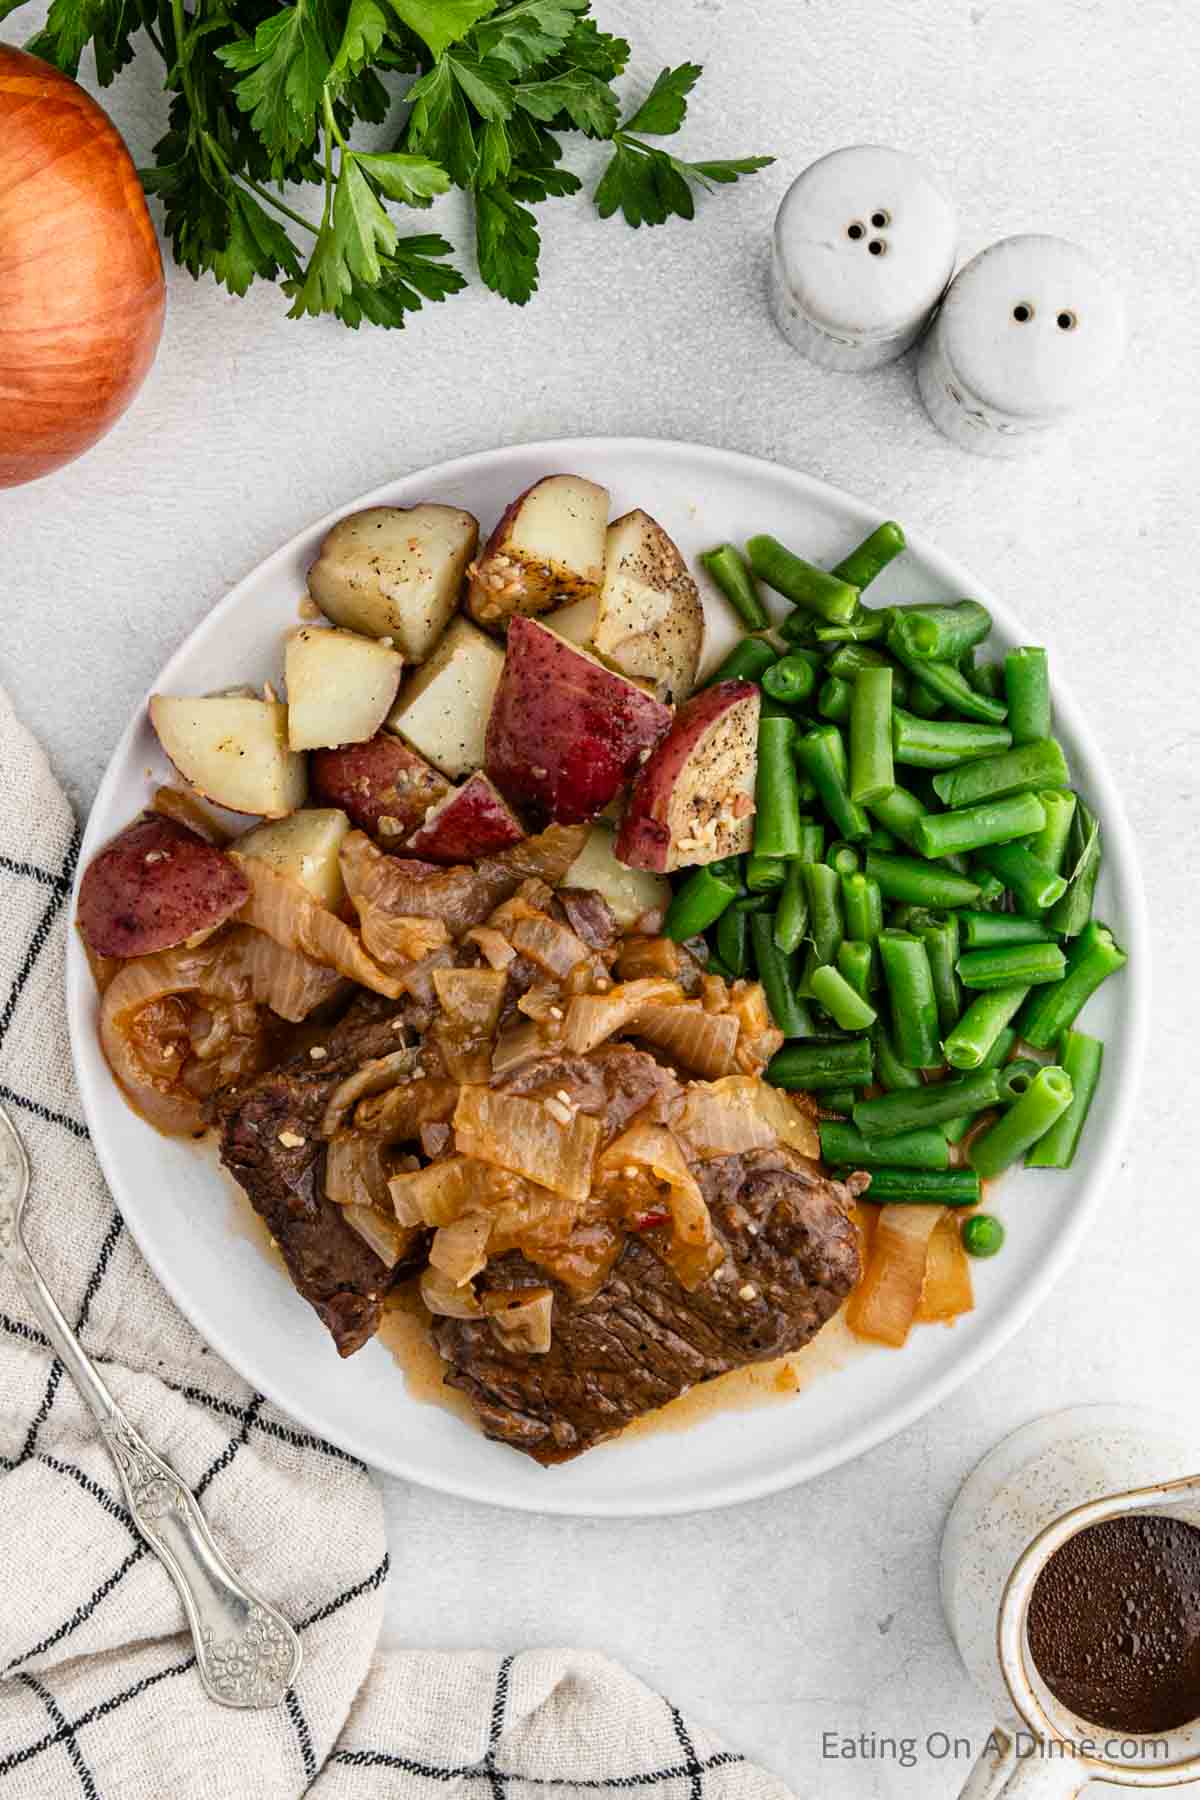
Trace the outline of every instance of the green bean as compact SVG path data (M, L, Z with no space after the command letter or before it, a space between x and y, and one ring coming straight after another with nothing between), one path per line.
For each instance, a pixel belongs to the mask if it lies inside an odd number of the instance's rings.
M773 896L771 892L750 892L736 899L729 910L732 913L743 913L751 914L762 911L769 911L773 909ZM780 867L787 868L784 863Z
M916 822L927 814L928 809L920 798L904 787L897 787L890 793L879 797L870 803L869 811L884 828L911 849L916 847Z
M810 696L816 684L816 676L813 666L806 657L794 652L783 657L762 673L761 682L764 693L781 703L798 704Z
M756 806L753 849L758 856L789 857L799 853L800 810L794 754L797 727L789 718L761 717L758 730L758 761L756 785Z
M884 1024L880 1019L871 1033L875 1064L875 1079L881 1087L888 1091L916 1088L922 1086L922 1078L917 1070L911 1069L901 1062Z
M858 588L802 560L771 536L762 533L750 538L746 546L751 568L758 577L798 607L826 622L843 625L853 618L859 603Z
M894 667L884 652L874 648L869 644L845 643L840 645L828 655L825 666L829 673L851 681L863 667Z
M1009 745L1009 735L1005 727L956 720L924 719L905 709L895 708L892 715L893 752L896 762L904 765L944 771L969 760L989 758Z
M869 1141L851 1124L823 1120L818 1127L823 1161L834 1166L868 1168L883 1165L897 1168L943 1170L949 1166L949 1151L944 1135L934 1126L895 1136L882 1143Z
M1128 960L1127 954L1117 945L1109 928L1093 920L1088 923L1072 945L1068 954L1063 980L1031 996L1019 1023L1020 1035L1034 1048L1048 1050L1074 1022L1086 1001L1107 978L1125 965Z
M783 952L790 955L800 948L808 925L809 905L803 875L803 864L798 860L789 860L786 865L786 874L775 914L774 930L776 946Z
M1066 1030L1058 1046L1058 1061L1072 1082L1073 1096L1070 1106L1040 1139L1026 1156L1026 1167L1065 1169L1071 1167L1101 1075L1104 1047L1101 1041L1078 1031Z
M966 673L971 686L978 692L996 700L1004 699L1006 690L1003 664L993 661L989 661L971 667Z
M853 690L851 684L839 677L830 675L821 685L818 696L817 709L821 716L839 724L847 722L851 715Z
M772 893L783 886L786 874L786 863L779 858L752 854L746 858L745 871L746 885L752 894Z
M833 963L844 934L840 897L841 885L837 873L825 863L801 864L809 912L809 932L819 963Z
M1069 771L1060 745L1053 739L1031 741L996 755L944 769L933 777L933 787L938 797L946 806L954 808L1046 788L1058 788L1069 780Z
M732 982L738 978L736 972L727 965L719 956L710 950L705 965L705 973L718 975L728 982Z
M871 1042L865 1036L847 1039L788 1045L776 1054L765 1070L766 1079L774 1085L793 1090L816 1091L860 1085L870 1081L872 1074Z
M824 859L838 874L844 876L860 871L862 862L861 854L857 847L840 840L835 840L829 847Z
M848 789L848 767L844 743L836 725L826 724L811 729L800 738L795 750L801 766L816 786L823 806L843 839L853 842L861 841L869 835L870 823L863 809L851 799Z
M967 1254L976 1258L987 1258L998 1253L1004 1243L1005 1229L1000 1220L993 1215L985 1213L976 1213L963 1220L960 1234L963 1247Z
M1019 1081L1010 1074L1011 1065L1007 1068L984 1069L953 1079L887 1093L856 1103L853 1116L857 1127L869 1138L884 1138L916 1128L943 1123L964 1114L973 1116L991 1107L1007 1103L1023 1090L1024 1073L1019 1071Z
M1006 1064L1017 1041L1017 1033L1010 1027L1004 1027L998 1033L991 1047L978 1065L979 1070L994 1070ZM948 1143L958 1143L972 1125L972 1115L966 1114L943 1123L942 1129Z
M848 1114L854 1103L856 1096L856 1090L850 1087L822 1092L820 1102L822 1109Z
M1045 812L1037 796L1031 793L1023 793L924 817L919 821L916 830L917 847L925 857L935 859L977 850L989 844L1004 843L1039 832L1045 821Z
M930 967L937 1012L939 1034L944 1037L954 1028L962 1011L962 993L956 969L959 945L959 929L956 917L951 913L937 913L919 922L914 921L909 928L924 944Z
M1066 960L1057 944L1040 942L1015 943L965 952L958 960L958 971L965 987L974 991L1010 988L1015 985L1036 986L1061 981L1066 968Z
M884 521L830 572L835 576L861 590L865 589L906 546L905 535L900 525L894 521Z
M817 622L813 617L799 609L795 609L775 627L777 632L792 649L816 650L816 628Z
M865 875L877 882L884 898L942 910L975 903L979 895L979 885L972 879L913 857L903 856L867 849Z
M745 977L749 971L750 961L749 952L750 930L748 912L741 908L740 902L736 902L725 910L717 921L715 931L716 949L724 964L736 978Z
M959 912L958 916L966 948L970 950L991 949L1002 945L1053 942L1053 935L1042 921L1017 915L967 909Z
M701 554L699 560L750 631L766 630L770 624L769 614L754 585L750 570L738 549L729 542Z
M936 694L917 677L913 675L910 680L908 697L906 702L897 701L898 704L906 705L913 715L925 719L936 719L942 716L943 708L940 696Z
M700 685L703 689L730 680L758 681L762 675L777 659L777 654L773 647L760 638L748 636L742 638L718 666Z
M853 680L850 722L850 791L852 800L860 804L867 804L889 793L896 786L892 742L892 670L887 667L859 669Z
M847 938L837 947L836 966L842 976L863 1000L868 1000L873 981L875 953L873 944L866 941Z
M674 894L666 912L662 929L665 936L679 942L700 934L712 926L738 896L739 888L736 859L698 867Z
M920 605L898 609L893 629L909 654L924 661L958 662L962 656L989 636L992 624L990 612L976 601L962 600L956 603Z
M815 641L819 644L854 643L872 642L884 638L889 625L891 614L890 608L874 610L861 607L851 620L841 625L816 625L814 632Z
M1050 910L1045 921L1051 929L1066 937L1076 937L1091 920L1095 888L1101 861L1101 836L1099 824L1083 802L1079 800L1069 834L1066 864L1071 870L1067 890Z
M811 1028L811 1019L799 999L796 988L794 958L783 953L775 944L775 919L769 914L756 914L750 918L750 931L758 977L762 985L773 1022L786 1038L807 1036Z
M973 1141L968 1150L970 1164L982 1178L992 1178L1000 1174L1035 1144L1067 1112L1073 1097L1072 1079L1058 1066L1050 1065L1039 1069L1026 1090L989 1130Z
M981 1198L980 1177L971 1170L959 1169L941 1171L883 1167L872 1169L871 1185L866 1197L874 1203L891 1204L923 1204L964 1208L978 1205Z
M841 1029L854 1032L867 1030L875 1021L877 1016L874 1008L860 995L833 964L825 964L815 970L810 981L813 996Z
M1055 787L1038 791L1038 796L1045 813L1045 823L1042 829L1029 843L1030 853L1046 866L1061 874L1066 859L1071 827L1077 804L1074 792Z
M867 847L892 852L898 851L900 847L900 840L884 827L877 825L872 829L866 842Z
M938 1060L938 1013L928 955L924 943L914 935L888 928L879 935L878 947L890 1004L891 1034L899 1057L908 1066L918 1068L934 1066Z
M797 854L797 860L801 862L819 862L824 860L824 827L813 819L802 817L800 821L800 848Z
M1024 845L1016 843L989 846L978 851L976 860L1001 880L1014 895L1021 910L1032 913L1041 912L1054 904L1066 890L1066 882L1052 870L1040 863Z
M1005 687L1010 713L1010 725L1014 744L1049 739L1052 727L1047 653L1042 647L1020 647L1007 652L1004 665Z
M975 691L965 676L951 663L930 661L913 655L906 647L895 625L887 633L886 642L893 655L946 705L966 718L999 725L1005 719L1007 709L1004 703Z
M883 927L882 893L876 880L860 872L842 876L841 894L846 934L852 939L874 943Z

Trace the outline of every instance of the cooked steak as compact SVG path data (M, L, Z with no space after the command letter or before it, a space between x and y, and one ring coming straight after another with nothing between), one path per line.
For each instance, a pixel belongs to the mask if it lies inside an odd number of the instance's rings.
M605 1044L586 1055L548 1054L524 1062L494 1085L504 1091L524 1095L564 1094L576 1110L605 1122L604 1145L616 1138L634 1116L643 1113L655 1123L667 1123L683 1103L683 1089L673 1072L656 1061L649 1053L626 1044Z
M366 1060L392 1053L404 1041L391 1018L372 1017L365 1007L320 1037L325 1056L316 1060L306 1051L246 1084L219 1094L211 1109L221 1134L220 1155L275 1238L293 1282L326 1324L342 1357L354 1353L379 1328L382 1296L405 1267L389 1270L324 1194L325 1146L318 1133L331 1091Z
M565 887L558 889L557 898L568 924L591 950L608 950L617 941L619 934L617 923L608 903L600 893L587 889Z
M549 1465L570 1459L693 1386L740 1366L785 1355L805 1345L829 1319L857 1281L860 1266L857 1235L846 1208L868 1179L856 1174L842 1184L823 1177L783 1148L728 1156L695 1167L727 1260L697 1291L688 1293L649 1246L633 1236L597 1297L581 1304L555 1283L552 1348L540 1356L509 1351L488 1321L438 1319L434 1336L449 1367L445 1380L471 1397L487 1434ZM490 1262L481 1281L482 1290L547 1286L546 1274L517 1253Z

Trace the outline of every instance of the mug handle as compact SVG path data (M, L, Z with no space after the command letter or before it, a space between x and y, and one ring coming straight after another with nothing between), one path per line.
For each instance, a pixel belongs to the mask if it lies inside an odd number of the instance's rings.
M1091 1772L1083 1772L1072 1760L1019 1755L1016 1742L1007 1732L998 1726L993 1728L987 1745L979 1757L960 1793L959 1800L1076 1800L1093 1778Z

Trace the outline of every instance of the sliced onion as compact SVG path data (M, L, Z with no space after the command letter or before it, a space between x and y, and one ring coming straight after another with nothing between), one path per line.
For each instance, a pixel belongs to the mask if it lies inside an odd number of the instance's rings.
M417 1142L422 1124L450 1120L458 1095L458 1086L455 1082L438 1077L414 1074L409 1078L398 1081L376 1095L363 1098L355 1110L354 1123L358 1129L376 1134L389 1144Z
M690 1083L675 1129L691 1155L703 1160L770 1147L782 1142L805 1157L819 1158L819 1143L816 1126L802 1105L790 1096L751 1076L734 1075L709 1083Z
M429 1312L434 1315L462 1319L482 1318L482 1307L471 1286L459 1287L440 1271L428 1266L421 1274L419 1286L422 1300Z
M223 941L192 950L182 947L126 962L109 984L103 996L100 1013L100 1040L111 1069L137 1111L149 1122L166 1133L193 1134L203 1129L200 1100L179 1085L183 1059L167 1059L155 1073L138 1050L135 1029L138 1016L148 1007L176 995L202 993L223 1004L245 1003L249 997L249 982L236 955L227 954Z
M389 1090L411 1075L416 1065L418 1054L416 1047L408 1046L399 1048L386 1056L369 1060L343 1079L332 1091L327 1102L321 1125L321 1136L330 1137L338 1131L351 1108L362 1098Z
M735 1059L739 1068L749 1075L758 1076L784 1042L783 1034L774 1028L761 984L754 982L737 981L729 991L728 1010L738 1019L741 1029Z
M385 1207L389 1205L388 1170L384 1161L385 1147L378 1138L354 1131L337 1132L330 1140L326 1152L324 1187L326 1198L338 1206Z
M429 1251L429 1263L460 1288L470 1282L485 1266L492 1221L483 1213L469 1213L436 1230Z
M547 1287L506 1290L493 1290L483 1296L483 1309L499 1342L509 1351L517 1354L540 1355L549 1352L552 1341L553 1292Z
M228 852L250 881L251 893L239 917L287 948L300 951L375 992L397 999L404 990L402 982L376 965L353 932L337 915L320 906L300 884L272 869L263 859Z
M593 1165L604 1127L598 1120L563 1106L567 1119L558 1118L549 1103L481 1087L463 1087L454 1114L456 1150L511 1171L568 1198L585 1200L590 1192Z
M511 941L518 952L552 975L565 978L575 966L591 957L588 947L576 933L545 914L536 914L516 922L511 934Z
M621 941L615 969L623 982L641 978L661 978L678 980L681 968L680 949L672 939L635 935Z
M653 1002L639 1007L630 1027L636 1034L654 1044L684 1068L702 1076L713 1077L727 1075L733 1066L734 1054L741 1028L737 1019L731 1015L706 1013L696 1002L672 1005Z
M970 1261L963 1245L959 1218L949 1209L939 1221L929 1239L924 1281L916 1316L917 1323L948 1322L974 1309L974 1300Z
M403 915L388 915L378 908L368 908L361 916L361 932L364 946L375 959L388 968L421 961L450 942L450 934L443 920Z
M432 974L433 985L441 1006L451 1024L463 1032L491 1035L496 1030L506 986L506 977L502 971L491 969L439 969Z
M294 1023L300 1022L339 991L344 979L337 971L297 950L287 949L262 932L248 926L236 929L236 937L231 934L250 982L255 1001L266 1006L279 1017Z
M846 1316L850 1329L856 1334L898 1348L905 1344L919 1307L926 1271L929 1243L944 1210L937 1206L885 1205L880 1211L866 1273L851 1297Z
M156 789L151 802L153 810L192 831L217 848L224 848L230 841L230 835L194 794L184 789L164 785Z
M565 1033L565 1048L574 1053L584 1054L608 1038L628 1028L642 1006L651 1002L683 1001L682 991L675 981L657 978L647 978L614 986L608 993L596 995L579 995L572 999L567 1010Z
M543 1053L546 1047L545 1039L534 1021L526 1020L508 1026L498 1037L492 1055L492 1079L498 1079L527 1061Z
M631 1215L644 1209L645 1181L640 1195L636 1171L642 1171L654 1194L670 1214L672 1237L666 1259L684 1286L691 1290L702 1284L722 1260L724 1252L716 1240L707 1204L673 1133L665 1127L636 1120L607 1149L598 1161L603 1180L624 1191Z
M473 1196L468 1159L455 1155L413 1172L394 1174L389 1183L389 1193L398 1223L404 1227L432 1226L439 1227L451 1223L462 1215L472 1203Z
M498 929L486 925L473 928L466 933L466 941L477 945L492 969L504 971L515 958L516 952L512 945Z
M411 1247L413 1234L404 1232L392 1221L373 1207L351 1204L343 1209L343 1217L389 1269L394 1268Z

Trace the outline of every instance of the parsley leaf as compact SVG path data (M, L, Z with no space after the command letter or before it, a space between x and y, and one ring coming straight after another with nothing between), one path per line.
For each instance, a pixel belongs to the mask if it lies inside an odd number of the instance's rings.
M498 0L388 0L400 19L426 43L434 56L440 58L450 45L464 38L476 23L494 10Z
M668 68L662 70L642 104L622 128L627 131L637 131L652 135L671 135L678 131L686 116L688 95L702 74L701 65L686 63L674 69Z
M572 66L585 69L607 81L613 80L623 73L630 57L631 47L626 40L600 30L588 16L578 20L564 47L564 59Z
M437 234L400 239L393 254L383 261L380 280L372 286L352 279L350 291L339 303L336 312L341 321L356 330L363 319L385 328L402 329L406 314L421 310L424 300L439 302L467 285L459 270L438 260L451 254L451 246Z
M714 184L725 185L736 183L740 176L754 173L773 164L775 158L758 156L736 159L676 164L700 185L708 187Z
M489 287L514 304L524 305L537 289L540 239L533 214L500 185L477 192L475 199L477 258L480 275Z
M479 165L479 155L470 116L461 90L447 61L443 60L411 86L407 96L413 107L404 141L413 149L423 152L448 170L456 186L469 189L474 183Z
M513 91L502 68L463 52L443 58L443 65L449 68L466 97L485 120L507 119L513 111Z
M244 189L234 185L229 194L229 234L225 247L212 256L211 267L216 279L236 295L244 295L256 277L274 281L282 271L294 277L300 274L300 261L294 245L283 227Z
M336 89L376 60L389 31L389 19L376 0L351 0L338 50L331 65L328 78L331 88Z
M261 22L252 41L239 41L217 48L216 57L232 70L245 71L235 90L238 105L251 116L251 124L266 146L279 157L289 157L313 140L316 130L316 116L332 60L308 0L297 0Z
M560 52L572 32L578 15L586 11L590 0L518 0L517 4L491 16L474 31L472 40L480 55L505 63L516 76L530 75L541 63Z
M539 120L549 124L562 113L580 130L594 137L610 138L616 128L619 116L618 103L607 85L594 75L582 70L574 70L537 83L519 86L514 90L517 103Z
M390 199L412 206L425 207L431 204L432 198L448 191L451 184L447 172L432 160L416 155L396 153L379 154L354 152L354 161Z

